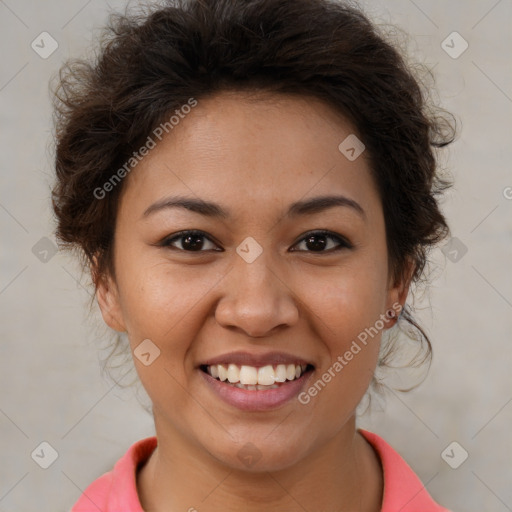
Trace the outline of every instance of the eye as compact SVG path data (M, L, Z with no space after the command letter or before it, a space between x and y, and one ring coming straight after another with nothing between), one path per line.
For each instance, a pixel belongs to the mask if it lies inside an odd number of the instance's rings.
M187 230L173 235L165 239L159 244L160 246L187 252L204 252L210 250L221 251L204 232L197 230ZM305 243L305 249L298 249L299 251L314 252L332 252L347 248L354 247L345 238L325 230L320 230L309 233L298 242L294 247ZM291 249L293 253L296 249Z
M189 252L203 252L207 250L220 250L222 249L203 248L209 244L214 247L217 246L208 238L204 232L196 230L189 230L187 231L183 231L163 240L159 245L173 249ZM182 247L176 247L175 244L180 244ZM207 241L205 245L205 239Z
M308 233L305 237L301 239L299 245L303 244L307 248L307 252L332 252L347 248L349 249L353 247L347 240L340 236L325 230L321 230ZM332 239L336 242L333 248ZM330 239L332 243L328 243ZM292 249L294 252L296 249Z

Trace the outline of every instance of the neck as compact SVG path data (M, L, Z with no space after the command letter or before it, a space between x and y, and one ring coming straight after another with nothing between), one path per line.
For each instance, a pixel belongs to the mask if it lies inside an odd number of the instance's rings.
M382 471L378 457L372 448L355 428L355 419L351 418L344 428L321 447L296 464L283 470L255 472L238 470L226 466L175 432L157 428L158 447L140 471L137 482L140 500L145 511L158 512L190 511L206 509L210 512L233 512L237 511L256 512L282 510L302 512L306 510L328 510L378 512L381 506L383 489Z

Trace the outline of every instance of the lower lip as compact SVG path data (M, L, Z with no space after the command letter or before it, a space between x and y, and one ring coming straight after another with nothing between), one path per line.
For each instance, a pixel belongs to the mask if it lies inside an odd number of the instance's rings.
M247 411L264 411L277 408L282 406L298 395L305 386L313 371L308 371L299 378L292 381L286 381L277 388L266 390L248 390L239 388L225 383L214 378L200 369L198 369L202 376L213 391L225 402L239 409Z

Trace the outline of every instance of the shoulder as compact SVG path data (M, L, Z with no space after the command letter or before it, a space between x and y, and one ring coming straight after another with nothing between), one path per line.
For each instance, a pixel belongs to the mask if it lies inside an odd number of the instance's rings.
M382 512L394 512L398 510L402 512L416 512L420 510L424 512L451 512L435 502L429 494L425 487L409 465L405 461L385 440L378 435L362 429L357 430L374 449L379 456L383 470L384 488L382 508Z
M147 460L158 444L156 437L150 437L134 443L115 465L113 469L100 477L87 487L73 507L70 512L91 512L99 509L103 512L117 512L121 510L128 512L143 512L138 497L136 483L136 477L137 467ZM382 512L394 512L398 509L402 512L451 512L435 502L428 493L425 487L404 459L383 439L378 435L362 429L357 430L374 449L379 457L383 468L384 490Z
M70 512L91 512L99 510L103 512L112 512L122 510L128 512L143 512L138 498L136 482L136 475L138 466L147 460L157 445L157 437L149 437L133 444L128 450L117 462L112 470L104 474L89 485L82 493Z

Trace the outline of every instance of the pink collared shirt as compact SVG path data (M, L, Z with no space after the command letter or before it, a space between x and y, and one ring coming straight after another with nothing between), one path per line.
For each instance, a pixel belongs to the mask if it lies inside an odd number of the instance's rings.
M115 465L113 469L100 477L88 486L70 512L144 512L138 497L136 485L136 477L137 467L149 458L157 445L157 437L149 437L133 444L126 453ZM419 479L410 467L392 447L376 434L359 429L364 438L371 444L379 456L383 468L384 488L381 512L451 512L434 502Z

